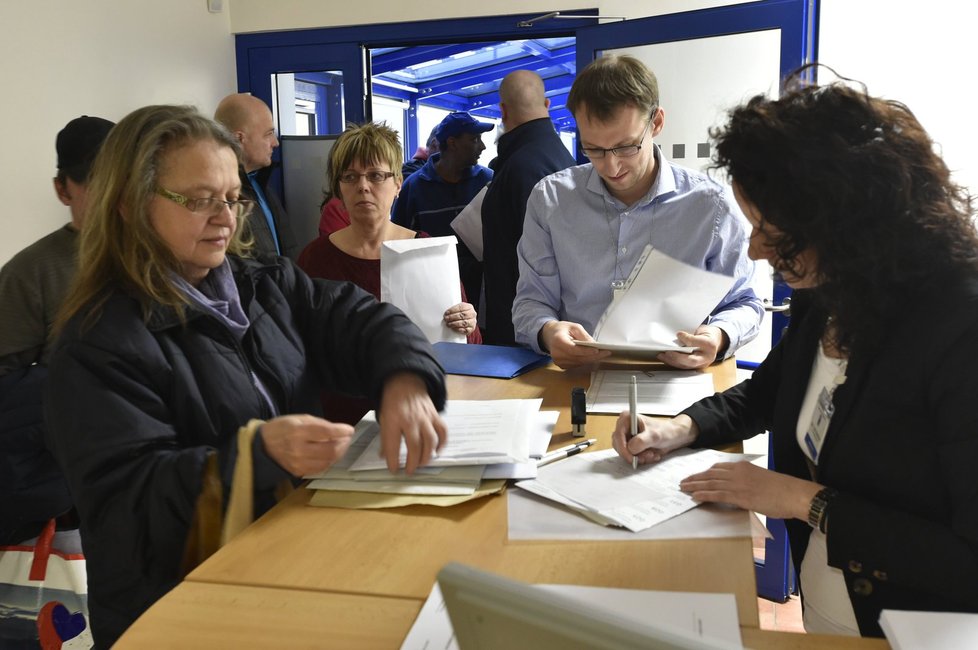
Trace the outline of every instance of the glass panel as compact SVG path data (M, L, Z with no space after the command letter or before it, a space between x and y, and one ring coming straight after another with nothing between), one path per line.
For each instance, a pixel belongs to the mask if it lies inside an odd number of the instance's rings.
M343 84L343 74L338 71L309 71L311 72L279 73L271 75L274 99L273 112L280 135L323 135L341 133L344 127Z

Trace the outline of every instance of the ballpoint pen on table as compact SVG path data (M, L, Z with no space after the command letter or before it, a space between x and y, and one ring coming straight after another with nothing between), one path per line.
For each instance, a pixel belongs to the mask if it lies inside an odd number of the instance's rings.
M563 447L546 454L536 463L539 468L552 462L572 456L583 451L588 447L596 443L597 439L589 439L584 441Z
M630 438L634 438L638 433L637 391L638 393L637 378L632 374L629 392L630 429ZM633 469L637 471L638 463L638 459L637 455L633 455L632 464Z

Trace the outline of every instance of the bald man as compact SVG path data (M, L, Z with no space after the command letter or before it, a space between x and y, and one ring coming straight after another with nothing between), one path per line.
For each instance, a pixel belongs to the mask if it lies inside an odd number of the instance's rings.
M272 169L272 153L279 144L275 130L272 112L263 101L251 95L242 93L227 96L219 103L214 118L228 128L240 143L242 150L241 179L243 197L255 200L260 208L246 219L247 235L254 239L256 253L263 255L284 255L294 259L299 252L288 216L276 192L268 184Z
M575 161L555 131L549 116L550 101L546 98L543 80L534 71L518 70L507 75L499 86L500 104L504 133L498 141L494 176L485 197L482 209L484 248L484 275L486 328L483 336L486 343L501 345L516 345L511 312L519 273L516 249L523 230L523 222L527 200L533 187L541 178L574 165Z

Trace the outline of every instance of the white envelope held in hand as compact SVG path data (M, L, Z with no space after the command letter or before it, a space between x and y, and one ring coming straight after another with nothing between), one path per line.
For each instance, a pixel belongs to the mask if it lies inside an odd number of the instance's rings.
M466 336L451 329L444 324L444 314L447 309L462 302L455 236L442 237L395 240L383 242L381 249L381 300L393 304L402 310L424 333L430 342L444 341L466 343Z
M693 348L684 348L678 345L675 333L681 330L692 332L702 323L733 286L734 278L701 269L674 259L657 250L647 247L627 282L625 292L613 300L596 326L594 336L596 343L588 342L591 346L610 350L652 351L673 350L691 352Z

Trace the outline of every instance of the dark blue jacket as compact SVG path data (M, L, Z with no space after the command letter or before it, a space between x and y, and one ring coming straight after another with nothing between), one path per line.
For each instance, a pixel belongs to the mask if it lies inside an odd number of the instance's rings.
M455 218L490 181L493 177L493 171L480 165L471 166L467 176L457 183L448 183L439 176L434 165L440 159L441 153L431 155L422 168L404 180L397 200L392 208L392 222L415 231L423 231L434 237L456 235L450 224ZM482 265L464 244L459 242L458 253L461 281L470 300L478 308L482 279Z
M522 233L526 204L531 190L543 177L575 165L575 161L555 131L549 117L524 123L501 137L498 144L495 173L484 200L482 210L484 255L485 319L485 343L501 345L516 345L511 313L519 274L516 248Z
M385 379L395 373L408 370L423 377L437 409L445 400L444 376L424 335L402 312L349 283L311 280L283 257L269 263L229 258L243 309L251 324L240 342L217 318L191 308L183 325L172 308L154 308L145 322L139 301L119 290L111 294L95 322L85 329L83 315L68 323L51 356L45 411L49 446L66 474L79 516L87 562L92 629L99 647L109 647L142 612L181 580L181 564L207 458L215 453L226 483L236 454L236 431L253 418L267 419L279 414L320 412L319 392L324 388L367 396L377 406ZM271 493L282 475L265 482L257 473L261 458L255 458L255 516L272 504ZM252 373L259 378L275 407L273 413L253 382Z
M38 535L49 519L57 517L70 510L72 504L66 481L59 467L44 445L42 397L47 368L41 365L35 365L11 372L0 378L0 545L15 544Z
M880 345L875 352L854 345L846 371L846 381L833 392L834 411L819 456L815 481L840 492L827 508L828 565L841 570L862 636L883 636L878 621L881 609L978 612L978 483L973 475L978 464L978 411L974 407L978 384L973 362L978 355L978 279L972 277L926 297L908 298L899 315L889 321L892 326L878 333ZM700 401L685 411L700 427L696 446L716 446L745 439L767 429L772 433L772 464L779 472L810 481L810 471L796 437L796 425L828 314L812 302L809 291L797 290L792 297L790 327L752 377L731 389ZM795 568L799 571L807 549L811 527L799 519L785 521Z

